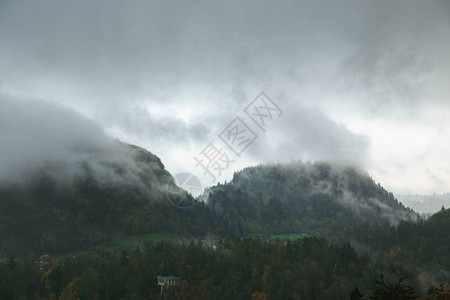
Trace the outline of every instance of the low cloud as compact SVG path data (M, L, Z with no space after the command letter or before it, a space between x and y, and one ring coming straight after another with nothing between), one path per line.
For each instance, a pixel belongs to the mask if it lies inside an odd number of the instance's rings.
M270 160L311 159L349 160L360 163L374 172L378 167L393 175L392 163L371 146L381 139L373 133L380 125L399 120L406 128L413 122L421 125L426 122L433 127L448 126L446 119L438 124L435 117L429 118L423 112L430 108L440 111L449 108L450 30L449 1L366 1L346 0L337 2L329 0L274 3L269 1L238 1L216 2L200 0L192 2L166 1L132 1L112 0L86 1L33 0L15 1L0 1L0 92L31 98L45 99L62 104L95 120L108 135L132 143L144 146L160 156L172 172L192 171L192 157L216 137L221 131L259 92L264 91L276 100L283 101L285 115L246 153L248 160L238 162L240 167ZM445 154L430 154L428 159L420 163L420 174L410 169L411 162L402 162L404 170L416 177L440 162L445 160ZM391 184L390 188L406 190L398 173L388 178L378 171L380 181ZM396 143L385 146L392 149L403 148L407 153L410 146ZM366 119L374 121L365 132L359 125ZM388 130L383 135L401 139L399 132ZM433 189L432 177L423 179L429 189ZM441 140L449 140L447 133ZM449 173L447 168L439 173Z
M157 181L152 172L153 168L161 169L157 162L141 164L136 159L136 151L106 135L101 127L93 121L68 108L49 102L37 100L26 100L0 94L0 135L2 140L0 150L0 182L7 183L25 183L36 175L43 173L61 183L69 183L75 178L89 174L101 182L132 182L140 184L144 180L148 181L146 186L156 186ZM141 178L144 174L148 178Z
M263 162L280 161L289 161L293 159L300 159L304 161L326 160L331 161L339 161L356 165L362 166L366 163L367 157L367 153L370 141L367 136L356 134L348 129L344 124L339 124L332 120L324 113L317 109L305 107L300 103L292 100L293 101L284 101L284 114L271 124L267 124L267 132L259 132L259 138L253 145L249 147L249 155L255 158L255 161Z

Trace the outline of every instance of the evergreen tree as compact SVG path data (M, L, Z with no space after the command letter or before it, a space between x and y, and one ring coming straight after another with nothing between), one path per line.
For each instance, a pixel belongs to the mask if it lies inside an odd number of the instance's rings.
M376 279L376 281L378 288L374 293L371 299L376 300L412 300L417 299L416 293L415 291L415 287L408 284L404 282L407 276L400 278L396 285L390 284L385 283L383 274L381 274L379 278Z
M352 300L362 300L364 299L364 295L362 294L358 288L359 287L355 287L351 292L349 295L349 299Z

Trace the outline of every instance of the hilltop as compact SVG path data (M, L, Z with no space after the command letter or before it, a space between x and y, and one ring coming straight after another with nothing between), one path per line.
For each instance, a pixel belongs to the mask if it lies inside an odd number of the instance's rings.
M378 184L366 173L354 167L338 165L325 162L308 163L294 162L289 164L273 164L250 167L235 173L233 179L228 183L211 188L208 200L208 205L217 212L222 219L223 230L229 234L252 233L278 233L305 232L325 236L341 232L364 222L396 224L401 220L416 220L416 214L396 200L393 195Z

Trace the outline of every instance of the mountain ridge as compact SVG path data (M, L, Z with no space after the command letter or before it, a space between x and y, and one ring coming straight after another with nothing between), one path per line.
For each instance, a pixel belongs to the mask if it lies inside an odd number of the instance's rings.
M341 219L346 219L338 225L341 231L349 226L368 221L372 223L385 222L396 224L401 220L414 220L417 216L415 212L405 207L394 198L393 194L382 188L380 184L376 184L369 175L356 168L322 162L309 163L295 162L288 164L273 164L250 167L235 173L232 180L228 183L211 188L207 203L225 219L234 219L234 226L244 230L265 232L269 229L263 221L272 216L276 217L270 219L272 229L279 233L294 232L301 232L305 230L317 231L320 227L331 229ZM284 225L279 223L280 218L284 221ZM312 227L308 224L317 224Z
M66 251L91 248L103 244L111 245L115 240L129 236L164 231L184 236L203 236L210 233L219 236L243 236L261 233L294 233L304 232L325 237L336 236L341 232L365 221L394 224L402 219L413 219L415 214L398 203L392 195L374 182L368 175L354 169L323 162L311 163L274 164L247 168L234 174L233 180L229 183L212 187L207 203L197 201L176 186L171 175L157 156L143 148L115 141L112 157L98 153L86 163L81 162L81 173L71 181L63 178L53 178L50 168L36 173L34 179L28 179L25 184L0 184L0 252L35 251ZM168 197L168 188L179 191L179 197L184 197L194 205L188 209L178 209ZM105 179L100 176L107 173Z

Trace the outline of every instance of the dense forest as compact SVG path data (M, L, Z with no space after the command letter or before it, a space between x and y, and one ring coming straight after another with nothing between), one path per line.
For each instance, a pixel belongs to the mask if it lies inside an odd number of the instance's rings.
M208 247L201 243L185 245L166 243L147 244L143 249L137 248L129 252L125 251L117 252L110 250L98 253L83 253L76 256L55 258L45 268L39 268L31 262L10 260L0 265L0 299L7 299L268 299L370 299L408 299L449 299L450 293L448 285L434 285L426 289L416 281L414 275L399 265L396 270L381 274L379 268L366 256L359 256L350 245L334 246L323 240L312 237L294 241L269 243L254 239L229 238L220 241L217 248ZM157 284L157 276L163 274L176 274L179 279L178 284L161 289Z
M297 299L433 299L449 299L448 282L450 276L450 210L443 209L426 220L403 205L364 172L356 168L323 162L262 165L248 168L236 173L231 181L208 189L204 196L205 202L194 199L177 188L158 157L143 149L132 145L119 144L133 159L137 167L131 176L125 165L107 163L115 180L102 181L88 165L84 165L82 174L67 183L53 177L49 170L43 170L21 184L0 183L0 299ZM120 244L125 238L159 232L177 237L173 242L146 241L138 246ZM187 209L179 209L167 198L168 189L175 190L193 204ZM156 280L158 275L176 275L179 279L178 284L165 289L162 296ZM277 239L268 237L295 234L296 239Z
M396 224L401 220L417 220L417 215L412 210L405 207L394 198L393 194L388 192L365 173L353 167L335 165L324 162L308 163L295 162L288 164L275 164L264 166L250 167L235 173L231 182L211 188L209 192L208 205L218 213L226 233L230 235L239 235L245 233L265 233L306 232L311 234L329 237L338 235L342 232L364 222L382 224Z
M171 176L165 169L159 158L144 149L130 145L118 144L121 148L125 147L139 166L139 171L131 180L123 174L127 172L124 165L108 165L116 178L112 181L103 181L95 175L89 165L84 166L84 172L70 182L62 182L54 178L47 170L43 170L29 179L23 184L0 184L0 253L7 255L22 255L28 252L49 252L58 253L67 251L92 249L99 245L111 245L114 241L127 236L159 231L175 232L181 235L204 235L212 231L212 214L202 205L195 206L189 210L178 210L167 201L167 188L176 189ZM190 201L194 201L190 196L186 195Z

